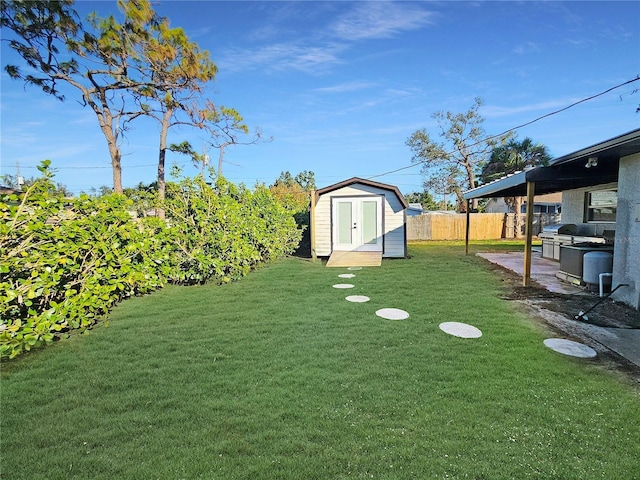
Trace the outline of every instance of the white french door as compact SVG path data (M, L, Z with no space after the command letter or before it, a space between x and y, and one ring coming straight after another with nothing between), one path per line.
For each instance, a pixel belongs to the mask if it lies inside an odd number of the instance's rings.
M382 251L383 246L382 237L382 197L375 197L351 197L333 198L333 224L332 228L333 242L333 249L340 251Z

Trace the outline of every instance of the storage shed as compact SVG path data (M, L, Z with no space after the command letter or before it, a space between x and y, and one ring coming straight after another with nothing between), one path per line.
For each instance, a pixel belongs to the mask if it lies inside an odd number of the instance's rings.
M399 257L406 257L407 252L405 212L408 205L398 188L394 186L360 178L355 177L315 191L312 221L312 248L317 256L329 256L336 251L367 252L380 252L384 258Z

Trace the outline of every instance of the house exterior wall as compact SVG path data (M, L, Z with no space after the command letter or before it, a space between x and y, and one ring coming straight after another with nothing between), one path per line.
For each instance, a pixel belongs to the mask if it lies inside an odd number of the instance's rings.
M585 194L590 191L601 189L617 188L618 183L612 183L593 187L564 191L562 198L562 223L567 224L576 224L578 235L593 236L602 236L605 230L613 230L617 228L613 223L586 223L584 218L585 200ZM618 198L620 198L620 192L618 192Z
M487 201L485 207L484 212L489 213L508 213L509 209L503 198L492 198Z
M405 247L405 213L404 208L394 192L356 183L321 195L317 202L315 209L315 248L317 256L329 256L332 252L331 198L342 197L355 197L367 195L383 195L385 199L383 217L383 257L402 257L406 256Z
M640 310L640 187L640 154L620 158L618 190L618 203L616 217L616 229L613 274L613 286L621 284L630 285L619 289L611 296L616 300L629 304L635 308Z
M560 208L562 204L562 193L558 192L557 193L538 195L534 196L534 213L543 213L556 214L560 213ZM509 207L506 203L504 197L499 197L497 198L490 198L487 202L484 209L484 213L511 213ZM521 206L521 213L526 213L526 200L523 199Z
M584 223L585 193L596 189L596 187L572 190L563 192L562 222L576 224L579 235L602 236L604 230L615 230L615 238L613 272L613 286L628 283L629 287L622 287L612 294L612 298L632 306L640 310L640 187L640 154L620 158L618 183L599 185L597 189L618 188L618 200L615 225L608 223Z

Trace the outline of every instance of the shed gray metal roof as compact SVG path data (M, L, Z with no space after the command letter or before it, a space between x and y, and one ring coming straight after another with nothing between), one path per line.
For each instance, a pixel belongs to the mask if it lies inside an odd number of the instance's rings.
M468 191L464 192L464 199L500 197L521 196L526 195L526 182L535 182L535 194L542 194L617 182L618 176L619 158L640 152L640 128L624 134L552 160L548 166L537 167L511 175ZM586 167L588 159L597 156L597 165Z
M404 208L408 208L408 203L402 194L396 186L391 185L360 178L358 177L353 177L349 179L323 188L316 191L316 203L321 195L358 183L380 189L390 191L394 193Z

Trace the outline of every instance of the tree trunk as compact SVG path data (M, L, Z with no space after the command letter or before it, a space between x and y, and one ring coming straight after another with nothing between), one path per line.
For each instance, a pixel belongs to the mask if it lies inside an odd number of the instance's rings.
M113 191L119 194L123 194L122 178L121 153L118 144L118 124L114 125L114 117L107 106L104 91L99 91L99 98L103 99L100 107L92 98L93 94L89 91L81 88L85 100L97 116L99 124L107 143L111 159L113 182Z
M219 149L218 170L217 175L218 177L222 177L224 154L225 148L230 144L226 143L224 143L220 145Z
M467 160L464 165L467 174L467 178L469 185L468 184L469 189L473 189L476 187L475 174L473 169L473 165ZM471 206L472 210L476 210L478 207L478 199L474 197L471 201ZM462 196L463 195L459 195L459 202L461 206L464 204L464 200Z
M113 189L114 193L123 194L122 178L121 153L118 147L115 139L112 135L108 135L105 133L111 158L113 181Z
M158 199L159 204L156 209L156 216L164 221L165 215L164 205L166 194L165 169L166 149L166 140L168 132L170 119L173 113L173 109L169 109L164 113L161 128L159 150L159 155L157 175Z
M165 173L165 162L166 148L161 147L159 152L158 169L157 179L158 197L158 204L156 207L156 216L164 221L165 217L164 203L166 194Z
M523 236L521 225L522 225L521 219L521 215L522 197L514 197L514 208L515 212L514 221L514 238L522 238Z

